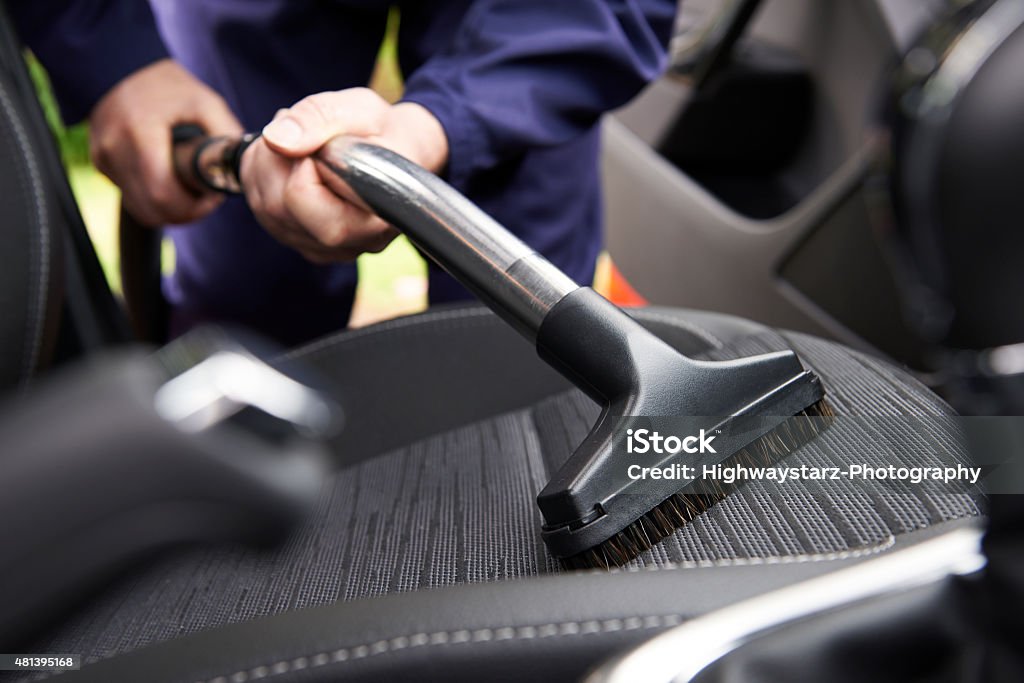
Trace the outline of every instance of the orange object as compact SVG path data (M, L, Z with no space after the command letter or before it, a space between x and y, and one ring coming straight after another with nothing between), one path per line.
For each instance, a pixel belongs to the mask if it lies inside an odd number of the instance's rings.
M614 264L607 254L603 253L599 259L595 275L594 286L595 290L617 305L625 307L636 307L645 306L650 303L631 285Z

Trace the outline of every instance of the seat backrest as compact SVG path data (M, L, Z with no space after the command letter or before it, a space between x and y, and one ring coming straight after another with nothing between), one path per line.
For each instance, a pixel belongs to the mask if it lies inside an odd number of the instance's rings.
M31 92L27 93L22 55L5 16L0 16L0 392L22 384L48 363L55 340L63 279L61 229L62 213L54 193L48 190L49 174L42 162L44 145L53 143L43 136L28 104L34 104Z
M22 46L0 2L0 393L24 384L51 362L66 360L92 350L132 340L125 313L108 286L72 192L53 135L49 130L26 66Z

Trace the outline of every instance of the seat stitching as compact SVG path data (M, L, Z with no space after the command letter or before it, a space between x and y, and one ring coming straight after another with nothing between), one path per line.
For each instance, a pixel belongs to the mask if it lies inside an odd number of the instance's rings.
M29 173L31 187L30 191L36 216L37 230L32 231L39 239L29 241L38 248L38 263L31 261L30 287L35 290L33 299L35 304L34 310L30 310L30 318L26 330L27 355L23 359L24 382L30 378L39 361L42 331L44 326L46 284L49 277L49 225L45 208L40 200L43 195L41 177L34 157L28 152L30 145L20 120L5 88L0 83L0 104L9 120L17 138L17 146L22 155Z
M583 635L594 633L623 631L677 625L683 620L680 615L652 616L636 616L598 620L551 622L539 625L493 627L473 630L465 629L416 633L289 659L203 680L197 683L246 683L304 669L315 668L329 664L355 660L414 647L508 640L526 640L560 636ZM890 535L877 545L845 551L759 558L738 558L731 560L676 562L669 565L596 570L587 573L600 574L743 566L796 564L854 559L881 553L893 547L896 540L894 535ZM94 664L108 658L101 658L85 664Z
M891 533L882 541L874 545L847 550L822 553L812 553L759 557L667 562L663 564L637 567L622 567L611 570L595 570L595 573L615 573L624 572L629 573L649 571L662 571L676 569L712 568L734 566L753 566L799 564L815 562L826 562L853 559L878 554L895 546L896 538Z
M245 683L249 681L263 680L284 674L349 661L353 661L414 648L512 640L535 640L556 637L584 636L593 634L621 632L669 627L681 624L685 618L678 614L555 622L533 625L450 630L429 632L425 631L317 653L279 661L203 680L199 683Z

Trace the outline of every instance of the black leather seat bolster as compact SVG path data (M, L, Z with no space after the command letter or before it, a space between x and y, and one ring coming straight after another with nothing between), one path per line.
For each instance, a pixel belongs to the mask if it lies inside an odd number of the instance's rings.
M59 677L67 683L116 683L122 681L225 683L266 680L276 683L346 681L509 681L578 680L588 669L621 650L685 620L736 601L862 561L882 551L899 549L960 525L978 522L965 519L898 536L889 543L844 554L801 556L654 571L568 574L406 593L283 613L187 636L96 663Z

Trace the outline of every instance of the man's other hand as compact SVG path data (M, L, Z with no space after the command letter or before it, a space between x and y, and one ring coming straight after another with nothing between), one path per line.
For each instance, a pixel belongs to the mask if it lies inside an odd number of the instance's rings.
M209 135L240 135L242 127L221 97L174 61L166 58L136 71L119 82L94 106L89 119L91 133L90 151L95 166L121 188L125 209L143 224L155 226L188 222L199 219L217 207L223 198L219 195L194 196L178 182L173 171L171 131L175 125L189 123L201 125Z
M315 94L280 112L263 131L263 136L246 151L242 161L242 178L248 202L260 223L279 241L297 250L311 262L324 263L355 260L361 253L382 251L398 233L383 220L325 186L310 155L337 134L356 136L394 151L433 172L439 172L447 163L448 149L447 138L440 123L425 107L411 103L390 104L368 88L353 88L340 91Z

